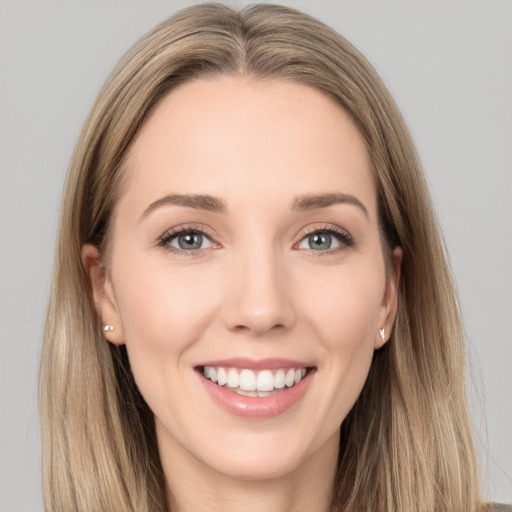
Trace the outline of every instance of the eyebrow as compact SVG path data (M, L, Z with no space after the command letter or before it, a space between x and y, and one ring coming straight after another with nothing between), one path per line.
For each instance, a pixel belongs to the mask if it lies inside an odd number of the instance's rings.
M326 194L308 194L297 197L292 204L292 209L300 211L309 211L324 208L338 204L349 204L359 207L368 219L370 217L367 209L362 202L353 195L341 193L328 193Z
M182 206L199 210L209 211L219 213L223 213L227 211L226 203L221 199L210 195L200 194L169 194L151 203L144 211L139 220L141 221L147 217L154 211L162 206L169 205ZM325 208L337 204L351 204L360 208L367 218L369 218L368 211L361 201L354 196L342 193L328 193L326 194L308 194L297 197L292 204L292 209L299 211L308 211Z
M182 206L199 210L203 210L221 213L226 212L226 205L223 200L210 195L194 194L189 195L177 194L169 194L151 203L144 211L139 220L143 220L154 211L162 206L169 205Z

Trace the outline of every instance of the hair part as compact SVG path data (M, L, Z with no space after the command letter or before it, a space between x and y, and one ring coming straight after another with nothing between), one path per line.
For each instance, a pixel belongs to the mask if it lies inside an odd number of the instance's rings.
M113 347L105 341L93 302L90 283L81 263L81 249L86 242L96 245L104 255L107 251L112 214L122 186L123 172L132 142L157 102L177 85L196 79L224 75L244 76L253 80L288 80L311 86L329 96L350 115L365 141L373 166L383 236L390 254L393 246L403 247L398 313L390 341L376 352L364 390L342 425L339 469L333 491L333 510L353 511L474 512L480 508L478 478L465 397L462 330L453 285L419 161L404 121L381 80L363 56L341 36L312 17L289 8L266 4L250 6L238 12L220 4L204 4L182 10L152 30L129 50L102 88L81 133L70 164L65 187L40 372L40 408L42 421L44 502L47 510L83 512L93 510L162 512L172 510L159 457L152 414L135 385L124 347Z

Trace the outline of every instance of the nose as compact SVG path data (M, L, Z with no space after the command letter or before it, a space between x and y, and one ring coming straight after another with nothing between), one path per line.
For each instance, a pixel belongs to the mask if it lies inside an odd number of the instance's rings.
M283 331L291 327L295 320L295 313L291 297L291 279L281 258L270 249L246 251L245 256L241 255L230 268L222 316L225 324L229 330L242 332L259 337L272 333Z

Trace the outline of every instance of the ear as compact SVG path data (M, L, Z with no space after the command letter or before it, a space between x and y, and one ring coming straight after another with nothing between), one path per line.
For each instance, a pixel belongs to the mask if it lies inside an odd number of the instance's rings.
M124 343L124 337L120 317L118 310L112 283L106 268L102 263L100 252L96 247L90 244L85 244L82 248L81 257L84 268L90 280L93 294L94 305L102 323L102 332L108 341L116 345L120 345ZM114 328L107 331L103 330L105 325L109 325Z
M381 348L388 340L392 330L397 311L398 303L398 287L400 278L402 258L403 258L403 251L401 247L397 247L393 250L392 257L392 268L390 274L387 278L386 287L380 314L379 323L377 327L375 349ZM384 328L383 338L380 332Z

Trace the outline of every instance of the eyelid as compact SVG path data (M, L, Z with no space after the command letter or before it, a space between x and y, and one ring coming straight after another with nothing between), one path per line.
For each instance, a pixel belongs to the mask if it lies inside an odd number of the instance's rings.
M298 250L305 250L316 253L316 255L337 253L352 247L355 243L353 236L345 229L333 224L323 224L321 225L314 225L306 227L300 234L300 239L293 245L293 249ZM185 225L179 225L168 229L161 235L157 239L155 245L163 248L170 252L189 255L203 252L212 248L186 250L180 249L170 246L169 241L181 235L189 233L197 233L209 239L216 249L222 246L217 240L217 237L212 234L210 230L203 225L187 224ZM305 238L313 234L322 232L327 233L335 237L339 244L338 246L330 249L322 250L306 249L298 247Z
M309 226L303 230L298 241L294 244L293 248L297 250L305 250L313 252L317 255L326 254L330 254L345 250L351 247L356 243L353 237L347 230L332 224L319 225ZM327 233L335 237L339 243L339 246L322 251L318 250L300 248L299 246L305 238L317 233Z
M196 233L208 238L215 247L212 248L215 248L221 247L219 243L216 239L204 226L200 225L186 224L188 225L179 225L166 230L163 234L158 237L156 241L156 246L161 247L170 252L185 255L191 255L206 251L211 248L185 250L173 247L169 242L173 239L181 235L191 233Z

